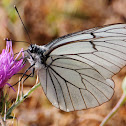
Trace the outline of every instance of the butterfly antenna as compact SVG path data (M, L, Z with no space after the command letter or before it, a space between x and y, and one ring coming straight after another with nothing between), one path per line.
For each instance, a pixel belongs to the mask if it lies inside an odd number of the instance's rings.
M10 40L13 42L22 42L30 44L32 44L26 41L22 41Z
M24 28L28 36L30 43L28 44L32 44L30 37L30 36L27 29L24 24L21 17L17 8L15 4L14 7L19 17Z

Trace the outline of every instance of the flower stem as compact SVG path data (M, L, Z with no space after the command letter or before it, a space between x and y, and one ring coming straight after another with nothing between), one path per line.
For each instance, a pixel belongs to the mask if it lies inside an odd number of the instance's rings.
M120 99L116 105L112 110L104 119L101 123L100 126L104 126L109 120L119 109L125 102L126 100L126 95L123 93Z
M17 101L9 108L6 114L6 117L8 117L14 109L22 103L33 91L41 85L39 82L38 84L36 84L24 95Z
M4 121L0 113L0 122L1 126L6 126L6 121Z

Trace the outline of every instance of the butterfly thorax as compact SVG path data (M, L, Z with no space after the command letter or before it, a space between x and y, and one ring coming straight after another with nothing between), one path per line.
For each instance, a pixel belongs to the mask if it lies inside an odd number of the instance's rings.
M45 55L44 54L44 53L46 50L45 46L39 46L35 44L36 45L30 45L28 49L28 58L27 59L31 65L36 64L34 66L36 70L40 70L41 68L45 68L46 66L46 59L47 59Z

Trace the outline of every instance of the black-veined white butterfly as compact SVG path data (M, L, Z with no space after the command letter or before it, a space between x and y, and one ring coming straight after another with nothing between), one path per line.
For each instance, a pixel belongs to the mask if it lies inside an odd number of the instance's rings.
M91 29L66 35L55 40L44 46L32 45L28 48L27 52L28 60L33 67L38 71L38 75L43 89L45 94L51 103L56 107L62 110L67 112L77 110L86 109L98 106L111 99L113 95L114 91L114 83L111 79L113 75L120 71L121 68L125 66L126 62L126 24L116 24L102 27L98 27Z

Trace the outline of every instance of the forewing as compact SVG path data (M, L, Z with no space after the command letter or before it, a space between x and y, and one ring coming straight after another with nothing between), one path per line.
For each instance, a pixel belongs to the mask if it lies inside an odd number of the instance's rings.
M69 39L68 43L60 44L66 41L65 39L60 41L59 42L54 44L55 48L50 52L50 56L64 56L82 61L92 66L93 67L104 76L105 79L111 78L113 75L120 71L121 68L125 66L126 62L126 24L117 24L115 25L114 25L103 27L99 29L97 28L90 33L84 33L87 34L91 34L89 35L93 37L90 39L82 39L83 37L78 38L78 40L72 41L70 41L71 36ZM75 34L76 38L78 35ZM58 46L55 45L57 44Z

